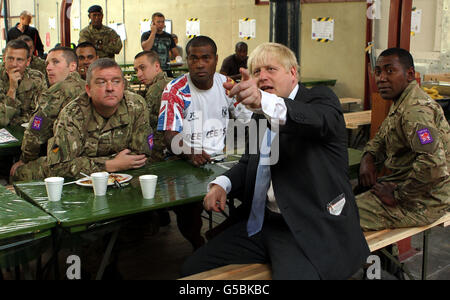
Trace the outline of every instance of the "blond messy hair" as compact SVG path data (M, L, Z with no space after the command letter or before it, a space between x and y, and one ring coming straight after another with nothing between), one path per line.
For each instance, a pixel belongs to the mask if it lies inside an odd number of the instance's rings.
M248 59L248 64L250 75L252 75L254 70L257 66L263 66L268 65L269 61L274 59L285 68L286 71L289 72L293 66L297 71L297 78L298 76L299 66L295 55L292 50L285 46L281 44L277 43L263 43L253 50Z

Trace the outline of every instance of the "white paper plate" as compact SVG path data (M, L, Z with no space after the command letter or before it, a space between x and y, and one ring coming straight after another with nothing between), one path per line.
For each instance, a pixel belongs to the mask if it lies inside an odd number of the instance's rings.
M118 181L120 184L125 183L129 181L133 178L133 176L128 174L124 174L112 173L109 178L108 181L108 186L110 186L114 185L114 181L112 177L112 175L116 175L120 176L120 180L119 178ZM75 182L78 185L88 187L92 187L92 183L89 181L91 180L90 177L86 177L80 179Z

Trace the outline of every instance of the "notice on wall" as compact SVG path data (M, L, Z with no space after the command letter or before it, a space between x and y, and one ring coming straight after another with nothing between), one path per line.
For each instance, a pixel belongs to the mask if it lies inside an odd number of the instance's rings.
M411 34L414 35L417 33L420 33L421 29L422 10L420 9L415 9L412 11L411 20Z
M56 29L56 18L52 17L49 17L48 24L49 24L49 28L50 30L53 29L53 30Z
M319 41L333 41L334 39L334 19L330 18L331 17L328 17L324 18L318 18L312 19L312 39Z
M256 20L254 19L244 18L239 20L239 38L248 39L257 37L256 36Z
M187 20L186 21L186 35L189 39L190 38L201 35L200 34L200 20L197 18L191 18Z
M116 31L116 32L120 37L122 41L126 40L126 31L125 24L121 23L117 23L111 22L108 26L114 30Z
M145 20L140 21L140 34L142 35L143 33L151 30L151 25L152 21L148 19L143 19Z
M80 30L81 28L81 21L80 17L74 17L72 22L72 26L75 31Z

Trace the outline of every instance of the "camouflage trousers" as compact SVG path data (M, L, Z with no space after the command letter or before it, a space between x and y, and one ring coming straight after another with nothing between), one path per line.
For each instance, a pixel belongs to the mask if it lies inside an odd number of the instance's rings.
M15 174L12 179L14 181L25 181L38 180L42 180L49 176L50 173L46 158L47 157L41 157L37 159L29 162L21 166L16 170Z
M383 204L379 198L369 191L356 196L356 203L359 210L360 224L363 231L375 231L387 229L424 226L432 223L441 217L442 213L438 213L428 210L423 210L407 208L400 205L393 207Z

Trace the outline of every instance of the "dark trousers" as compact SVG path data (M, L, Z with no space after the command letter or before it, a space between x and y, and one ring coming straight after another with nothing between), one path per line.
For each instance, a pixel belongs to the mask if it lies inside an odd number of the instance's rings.
M291 232L280 214L266 213L264 224L261 232L249 238L246 229L247 221L240 222L228 228L205 245L197 250L193 255L186 260L182 268L182 277L198 273L222 266L232 264L263 263L268 263L272 265L272 279L320 279L318 273L314 267L297 244Z

